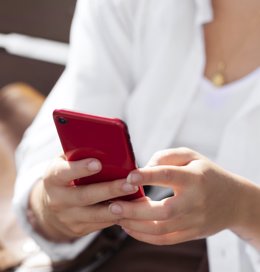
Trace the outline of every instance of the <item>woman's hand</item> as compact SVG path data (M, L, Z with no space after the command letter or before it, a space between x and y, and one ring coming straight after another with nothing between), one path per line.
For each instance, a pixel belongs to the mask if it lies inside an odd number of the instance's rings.
M36 230L48 239L53 241L62 242L71 240L101 229L111 226L117 222L119 216L109 213L108 205L105 201L124 195L131 194L137 191L138 187L126 183L125 180L118 180L111 182L105 182L87 185L88 186L72 186L70 181L83 177L95 174L101 170L102 166L98 160L93 159L89 159L73 162L68 162L62 156L53 162L43 179L36 184L31 193L30 202L29 217Z
M227 228L235 230L238 226L245 225L244 221L248 219L248 208L245 204L250 196L247 192L252 191L249 187L255 186L244 179L226 171L216 165L200 154L186 148L180 148L176 149L170 149L156 153L145 168L133 171L127 178L128 183L134 185L153 185L169 187L174 191L174 196L158 201L152 201L147 198L132 202L117 201L113 203L109 207L111 214L116 214L121 216L119 223L132 237L142 241L154 244L173 244L206 237ZM257 231L254 234L259 236L259 226ZM258 189L258 200L259 198L259 187Z

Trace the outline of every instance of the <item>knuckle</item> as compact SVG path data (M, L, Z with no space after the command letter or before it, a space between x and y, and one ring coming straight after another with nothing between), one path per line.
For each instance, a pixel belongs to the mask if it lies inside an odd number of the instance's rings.
M210 174L209 172L210 170L204 165L199 165L201 166L196 168L198 169L194 171L194 177L196 180L196 185L200 185L202 189L203 187L203 186L207 181L208 178Z
M153 156L155 159L160 159L160 158L164 153L166 151L162 150L158 150L160 151L156 151Z
M52 180L53 179L57 181L62 181L64 177L62 169L58 168L53 168L51 172L48 174L52 176Z
M85 205L87 204L91 201L90 198L91 193L90 195L88 188L82 188L76 187L77 191L76 197L78 201L79 205Z
M156 152L155 152L152 157L151 160L152 165L160 165L162 159L165 152L165 150L160 150Z
M64 176L63 172L61 168L57 167L55 163L53 163L47 170L43 178L46 184L52 184L54 180L55 181L60 182L58 181L63 181L64 177Z
M70 227L71 222L70 218L67 218L69 217L63 215L62 213L58 213L57 216L57 218L59 222L60 223L64 226L68 227L69 225Z
M189 154L195 152L193 150L187 147L179 147L178 150L185 154Z
M53 176L53 172L52 174L53 170L52 167L49 167L46 171L43 176L43 180L46 184L51 183L52 178Z
M57 212L61 211L64 206L64 202L63 201L61 197L60 199L60 195L58 191L54 189L55 190L46 190L44 194L43 195L43 202L45 206L49 210L53 212Z
M176 149L182 154L183 155L184 155L191 160L197 159L201 156L198 155L200 154L195 151L187 147L180 147Z
M105 186L106 186L104 192L105 193L107 198L110 199L120 196L127 193L123 190L123 184L122 180L116 180L118 181L107 182Z
M169 181L174 179L174 175L173 171L169 168L164 168L162 171L162 173L164 177L165 180Z
M74 225L70 225L69 228L70 232L76 237L81 237L85 235L85 228L80 224L72 224Z
M50 211L51 209L51 211L56 213L60 211L61 211L63 205L60 203L60 201L52 199L48 201L47 205Z
M98 223L99 222L105 222L107 220L107 216L106 215L102 210L103 209L99 209L99 211L98 212L94 212L90 214L89 220L92 222Z

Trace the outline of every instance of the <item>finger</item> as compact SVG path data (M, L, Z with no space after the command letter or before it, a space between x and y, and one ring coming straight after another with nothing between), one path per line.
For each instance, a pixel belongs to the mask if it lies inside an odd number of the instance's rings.
M196 239L196 237L194 234L193 230L186 230L169 234L161 235L154 235L146 234L129 230L128 229L124 229L127 234L136 239L143 242L152 244L157 245L171 245L180 243Z
M57 159L56 159L51 166L48 171L47 174L44 178L46 182L57 185L65 186L69 185L71 181L80 178L88 176L95 174L100 171L102 167L100 162L98 160L91 158L86 159L78 161L67 161L63 158L61 157Z
M100 222L102 223L96 222L95 223L89 222L82 222L81 220L73 221L71 221L75 219L73 216L64 216L60 217L59 216L60 220L56 220L55 225L55 229L58 229L60 233L62 233L67 237L70 239L74 238L78 238L93 232L101 230L105 228L107 228L115 224L114 222L104 222L106 223Z
M186 186L188 181L193 178L193 174L190 169L188 169L184 166L154 166L156 167L142 168L133 171L129 174L127 178L127 182L134 185L152 185L166 187L182 186Z
M135 202L117 201L109 205L109 211L113 214L120 216L123 218L137 220L169 220L173 217L177 215L182 213L187 209L185 201L175 196L159 201L147 201L147 200Z
M68 222L63 221L63 223L57 223L59 224L59 228L62 232L64 234L68 237L73 238L78 238L86 235L103 229L111 226L115 224L111 222L112 223L106 222L108 223L89 223L73 222L69 221L67 225L66 223Z
M140 187L125 183L125 179L123 180L118 180L106 182L91 184L84 186L77 186L62 188L59 194L62 198L61 200L62 202L66 201L66 205L73 206L87 206L95 204L117 198L126 195L132 194L138 191Z
M70 228L70 232L74 234L72 235L75 237L82 237L91 233L102 230L103 229L107 228L115 224L113 223L84 223L80 224L76 224L74 225Z
M106 204L97 204L99 205L94 205L90 207L82 207L72 208L64 211L61 216L63 221L64 222L68 222L82 224L92 224L90 223L98 224L96 223L114 224L118 222L119 218L119 216L115 214L111 214L108 210L108 208Z
M169 165L182 166L186 165L193 160L200 158L200 154L188 148L182 147L178 148L173 148L159 151L154 154L147 164L148 167L159 165Z
M151 221L135 220L123 219L118 222L118 223L122 228L127 229L132 231L144 233L152 235L162 235L179 231L181 231L190 227L193 222L191 222L190 217L186 216L181 217L177 215L174 219L162 221Z

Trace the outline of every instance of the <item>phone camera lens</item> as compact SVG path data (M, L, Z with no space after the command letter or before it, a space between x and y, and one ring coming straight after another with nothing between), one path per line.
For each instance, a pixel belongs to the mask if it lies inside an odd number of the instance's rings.
M61 117L58 117L58 122L63 125L67 123L68 122L65 118Z

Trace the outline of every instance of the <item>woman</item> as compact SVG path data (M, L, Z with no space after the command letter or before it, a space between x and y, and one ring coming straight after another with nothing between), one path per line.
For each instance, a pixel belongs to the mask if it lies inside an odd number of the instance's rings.
M70 56L66 70L49 97L33 125L27 132L18 152L19 172L14 200L18 215L24 225L47 253L55 260L74 258L88 244L97 238L100 230L118 224L130 235L139 240L154 244L174 244L207 237L208 257L211 271L258 271L260 267L258 260L260 244L259 211L260 189L258 184L260 177L258 157L260 150L260 128L259 124L260 110L260 69L259 1L253 0L212 1L204 0L189 1L153 0L134 1L130 0L81 0L78 4L72 28ZM61 151L51 118L52 110L59 107L68 108L102 115L122 117L128 124L137 160L140 166L147 166L129 174L128 179L76 188L67 186L71 180L99 172L102 166L94 157L77 162L69 163L59 156ZM99 203L112 198L134 192L137 184L165 186L169 189L152 188L151 192L159 202L155 202L147 198L134 202L116 202L105 205ZM175 260L171 264L170 269L179 263ZM174 149L180 146L192 148Z

